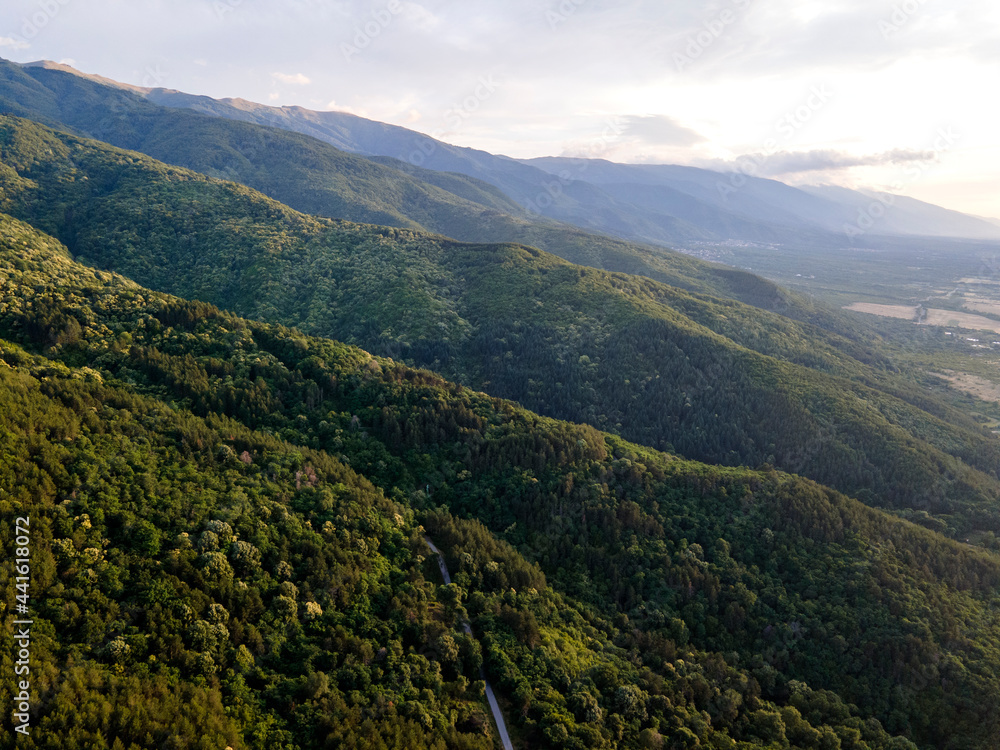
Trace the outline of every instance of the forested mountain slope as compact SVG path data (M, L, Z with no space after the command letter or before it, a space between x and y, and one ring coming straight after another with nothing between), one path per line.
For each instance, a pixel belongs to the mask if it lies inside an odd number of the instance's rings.
M147 292L124 279L75 267L58 244L4 217L0 221L0 522L8 532L15 517L31 517L34 685L32 734L18 743L30 748L163 747L303 748L320 747L492 748L479 671L484 658L505 697L526 710L512 714L519 740L543 747L642 747L663 733L732 746L731 731L753 748L784 719L750 675L727 666L719 657L684 648L677 651L681 671L657 661L655 673L630 654L627 637L607 621L552 591L541 572L479 526L440 514L424 514L438 542L459 559L461 586L436 586L434 565L408 504L392 501L339 458L246 427L217 409L196 416L172 402L135 393L162 389L133 381L116 381L105 367L132 355L124 340L131 326L201 313L247 334L244 322ZM839 714L811 728L791 708L784 709L796 728L822 736L863 733L871 748L894 747L879 726L856 719L836 698L802 689L800 701ZM696 686L700 701L740 695L724 723L708 724L693 697ZM458 620L473 612L480 641L462 632ZM373 361L361 351L337 347L355 367ZM2 664L11 669L11 630L4 628ZM14 605L7 568L2 573L5 613ZM35 356L4 339L11 335L49 355ZM66 365L92 346L85 356L97 368ZM231 337L218 327L209 337L224 348Z
M901 732L927 748L991 748L999 730L995 708L1000 700L1000 559L883 514L809 481L774 472L716 468L670 457L586 427L557 422L360 350L145 290L122 278L75 264L60 245L9 217L0 217L0 441L3 523L27 512L35 519L39 720L33 747L91 747L99 734L147 744L167 742L183 716L179 747L369 746L482 747L483 707L474 672L478 652L502 693L522 742L533 747L909 748ZM422 558L418 520L449 555L456 584L435 590L432 562ZM456 630L456 617L465 609L480 635L479 650ZM535 569L497 538L498 534L540 565Z
M219 181L9 117L0 123L2 208L63 239L78 259L125 274L151 287L217 304L251 317L297 326L308 332L334 337L437 371L549 415L609 428L638 442L714 463L759 465L766 462L817 479L876 505L930 512L952 535L1000 531L997 442L969 419L922 394L879 384L888 363L866 347L830 333L737 303L692 295L652 281L573 266L541 251L510 245L469 245L413 232L323 220L299 214L244 187Z
M851 336L857 326L842 316L745 272L704 263L672 251L641 246L602 234L593 234L528 213L490 184L462 174L435 171L394 159L380 159L381 164L337 149L322 141L280 129L155 105L133 91L49 67L23 67L0 59L0 112L27 118L55 128L142 152L165 162L246 184L296 209L321 216L413 228L419 227L461 240L479 242L514 242L538 247L574 263L645 276L690 290L731 297ZM526 170L562 190L545 172L504 159L514 170ZM550 194L541 183L531 193L539 200Z

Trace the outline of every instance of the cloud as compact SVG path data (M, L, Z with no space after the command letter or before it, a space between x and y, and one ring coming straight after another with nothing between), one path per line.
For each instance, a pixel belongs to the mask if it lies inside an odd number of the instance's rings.
M370 113L366 110L362 108L357 108L347 105L338 104L335 100L331 100L326 106L324 110L342 112L360 117L370 118Z
M976 45L970 46L969 53L976 61L989 64L997 63L1000 59L1000 38L994 37L983 40Z
M756 165L753 175L769 177L786 176L811 172L834 172L860 167L882 166L931 161L936 158L935 152L929 150L895 149L873 154L861 155L830 149L819 149L810 151L794 152L779 152L771 154L755 153L745 154L734 159L706 164L710 168L722 171L745 170L748 165Z
M293 85L307 85L311 83L310 79L302 73L290 74L276 72L272 74L275 79L282 83Z
M702 135L693 130L681 125L671 117L664 115L648 115L646 116L630 116L623 118L625 122L623 134L632 137L650 145L669 146L689 146L706 141Z
M12 37L0 37L0 47L8 47L15 50L26 49L31 45L24 40Z

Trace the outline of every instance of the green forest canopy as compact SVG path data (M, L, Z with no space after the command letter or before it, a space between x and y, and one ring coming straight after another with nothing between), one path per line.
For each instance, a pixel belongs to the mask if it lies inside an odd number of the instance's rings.
M558 422L361 350L146 290L120 277L76 264L57 242L6 216L0 220L0 366L2 524L27 511L37 518L38 682L43 707L36 747L153 746L264 746L481 747L486 718L476 671L480 658L495 681L521 740L539 747L911 747L904 734L924 748L989 748L998 731L993 707L1000 702L999 559L882 513L806 480L778 473L697 464L628 443L589 427ZM438 588L418 523L447 551L456 584ZM464 639L456 619L468 612L478 638Z

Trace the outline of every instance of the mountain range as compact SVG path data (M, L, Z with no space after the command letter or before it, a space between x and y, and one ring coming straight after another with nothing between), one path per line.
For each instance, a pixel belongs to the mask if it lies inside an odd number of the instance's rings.
M463 175L491 184L522 209L583 228L633 241L666 245L733 240L784 244L793 243L835 247L846 244L877 245L880 235L1000 239L1000 229L995 221L941 208L909 198L827 186L797 188L769 179L692 167L615 164L599 158L544 158L517 160L474 149L453 146L421 133L341 112L314 111L298 107L273 107L237 99L214 99L168 89L135 87L92 76L92 80L125 88L154 103L306 134L348 152L385 159L384 163L407 170L418 168ZM886 209L868 238L844 230L857 225L859 213L867 211L875 202ZM57 70L83 77L73 68L45 61L25 65L28 75L41 75L38 70Z
M126 86L48 64L0 64L0 520L6 529L27 512L34 525L35 731L23 747L495 747L483 679L495 688L518 748L992 748L1000 722L1000 446L977 409L912 364L915 337L877 327L741 270L710 264L660 246L672 236L699 242L772 242L819 251L844 240L839 225L872 195L756 180L723 198L715 171L557 159L520 161L451 146L360 118ZM891 243L916 234L991 238L991 223L900 198L880 228ZM455 582L443 586L427 538L444 551ZM940 369L954 352L936 339L924 354ZM14 612L13 574L3 569L4 615ZM10 670L13 642L6 628L0 661Z

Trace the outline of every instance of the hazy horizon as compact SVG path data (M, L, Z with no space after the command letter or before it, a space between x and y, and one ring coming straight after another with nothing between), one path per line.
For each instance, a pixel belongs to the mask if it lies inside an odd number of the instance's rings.
M995 125L996 105L980 92L998 65L1000 11L984 2L962 2L944 8L925 0L891 3L725 0L713 3L678 2L666 7L640 0L621 7L601 0L565 0L542 3L362 2L232 0L93 4L78 0L13 0L0 9L0 55L21 63L49 59L126 83L263 103L345 111L430 134L447 142L520 158L575 155L628 163L667 163L743 171L793 184L828 184L886 190L979 216L1000 218L1000 192L993 177L1000 166L1000 135Z

